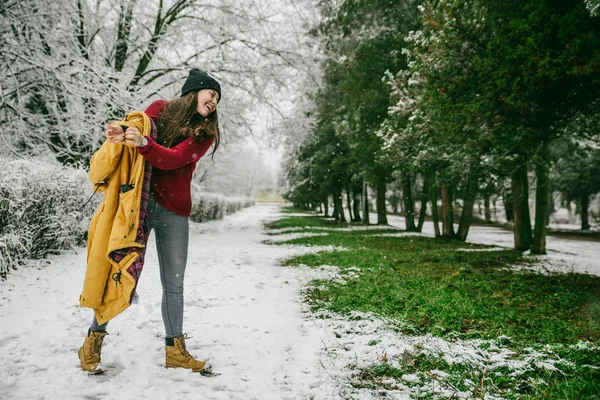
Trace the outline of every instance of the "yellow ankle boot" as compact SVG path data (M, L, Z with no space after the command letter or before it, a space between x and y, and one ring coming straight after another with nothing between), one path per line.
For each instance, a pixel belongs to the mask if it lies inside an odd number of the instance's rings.
M167 345L165 346L166 356L166 368L183 368L190 369L194 372L209 373L211 372L211 367L209 363L197 360L186 351L185 337L182 336L177 338L167 339ZM170 340L173 341L171 346Z
M98 332L90 331L86 337L83 346L80 348L78 353L82 369L93 374L100 374L104 372L101 368L101 351L102 345L106 332Z

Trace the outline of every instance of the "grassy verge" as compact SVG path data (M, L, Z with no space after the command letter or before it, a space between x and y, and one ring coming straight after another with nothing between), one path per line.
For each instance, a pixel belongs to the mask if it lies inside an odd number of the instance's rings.
M293 213L302 214L306 214L308 215L312 213L311 211L298 208L291 206L285 206L287 207L282 207L282 212L285 213L291 214Z
M535 262L512 250L496 250L473 244L415 236L399 237L377 236L389 232L384 230L339 230L343 225L316 217L289 217L274 223L272 227L278 229L327 232L327 236L303 237L283 243L317 246L340 246L349 250L304 255L287 260L286 265L336 265L342 274L352 270L352 279L315 282L308 287L306 298L313 311L326 310L341 314L361 311L398 321L404 333L412 335L430 334L449 340L484 339L482 346L504 346L514 352L513 359L517 361L533 351L543 352L557 361L549 368L531 361L526 368L516 371L509 367L475 368L471 365L457 363L449 364L440 355L419 353L407 363L404 359L395 367L387 363L374 364L357 372L354 386L359 387L385 387L405 374L414 375L412 385L437 378L428 371L444 371L446 384L459 391L467 391L474 399L488 394L510 398L545 399L595 399L600 393L600 355L600 278L580 274L546 275L510 271L510 265ZM436 398L434 394L421 394L417 398Z

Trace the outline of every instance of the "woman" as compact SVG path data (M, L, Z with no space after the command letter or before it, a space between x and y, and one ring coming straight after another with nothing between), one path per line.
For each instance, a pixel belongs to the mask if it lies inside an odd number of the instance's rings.
M114 253L108 245L110 273L92 273L90 264L99 259L90 256L91 240L100 241L96 233L98 221L95 215L90 226L90 236L88 240L88 265L80 304L95 309L94 319L79 353L82 368L91 373L102 373L100 354L108 321L128 306L135 296L135 288L143 262L145 246L150 230L154 229L155 233L163 292L161 309L165 330L166 368L188 368L195 372L210 373L210 365L191 356L186 350L183 332L183 284L187 259L189 232L189 217L191 213L191 179L198 161L214 143L213 155L219 146L220 136L216 107L221 98L221 89L219 83L203 71L192 69L183 86L180 98L169 102L161 100L152 103L141 116L130 114L124 121L109 125L106 134L108 140L92 159L91 164L100 164L104 168L106 164L120 165L131 159L123 171L115 169L101 178L91 179L94 171L90 170L90 179L99 187L107 187L104 201L98 212L98 218L106 217L106 205L112 180L117 180L116 203L108 223L111 227L102 249L104 257L108 241L114 242L115 231L124 234L113 225L131 225L131 238L128 245L113 246ZM117 308L106 307L115 297L107 298L107 292L119 289L126 278L132 280L129 291L117 295L126 298L126 304ZM131 172L139 154L145 167L135 173ZM101 287L100 299L92 303L93 294L90 286ZM136 192L131 205L122 203L135 186ZM121 217L130 208L135 217ZM125 265L121 262L128 257L133 259ZM156 135L149 134L151 127ZM119 239L127 239L127 233ZM146 173L146 181L141 178Z

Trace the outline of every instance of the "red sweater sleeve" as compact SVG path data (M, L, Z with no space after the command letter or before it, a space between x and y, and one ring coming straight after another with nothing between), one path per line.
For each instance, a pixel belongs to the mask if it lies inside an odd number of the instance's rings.
M196 162L205 154L213 143L214 139L212 138L198 142L196 139L190 137L171 149L160 145L148 137L148 144L144 147L139 149L139 153L143 155L146 160L153 166L163 170L173 170L184 166L191 163Z

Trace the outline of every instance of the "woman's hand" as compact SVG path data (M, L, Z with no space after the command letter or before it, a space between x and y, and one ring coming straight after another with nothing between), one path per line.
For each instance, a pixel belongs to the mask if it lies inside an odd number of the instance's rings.
M142 143L142 137L143 137L139 130L135 128L130 127L125 131L124 135L125 139L125 143L129 145L133 145L137 147L140 147Z
M118 143L123 142L125 138L123 130L120 125L115 125L109 124L111 125L107 125L107 130L105 133L107 137L108 140L112 143Z

